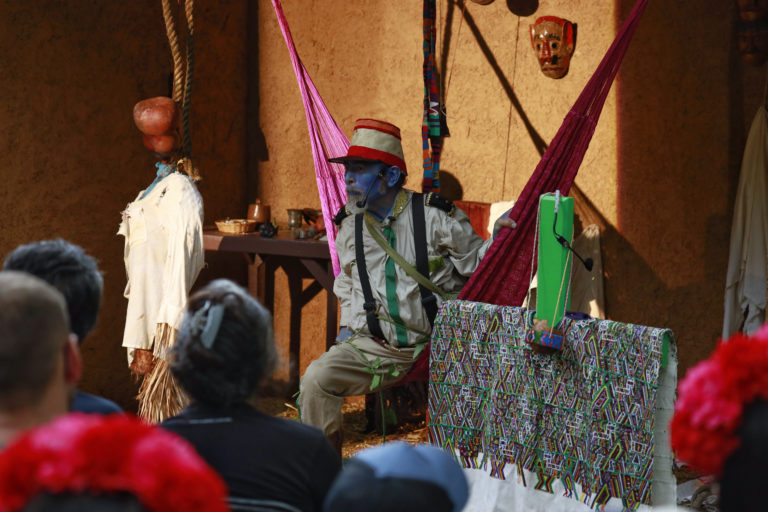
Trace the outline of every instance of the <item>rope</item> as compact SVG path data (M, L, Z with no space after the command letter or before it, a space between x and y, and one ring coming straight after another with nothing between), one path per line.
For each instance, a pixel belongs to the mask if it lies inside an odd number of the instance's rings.
M448 90L450 86L452 76L455 62L458 51L459 44L460 40L461 29L463 25L464 17L465 19L464 13L466 9L466 3L462 1L461 3L462 9L462 15L460 19L459 25L456 37L456 49L453 54L449 68L448 76L444 91L442 96L444 104L447 103L448 94Z
M501 190L501 196L500 201L504 201L504 195L506 186L507 168L509 157L509 148L512 119L513 102L510 102L508 117L508 128L506 141L503 180ZM521 18L518 16L516 28L516 34L514 52L514 60L511 84L512 89L514 90L514 86L517 66L517 55L519 39L519 30Z
M181 107L182 119L181 133L182 137L182 146L177 164L178 170L185 173L196 181L200 181L201 177L191 158L190 112L194 70L194 0L185 0L184 7L187 27L186 38L186 71L183 63L173 14L171 10L170 0L162 0L163 15L174 67L173 76L173 86L172 97L174 102Z
M184 93L182 111L182 126L183 144L182 155L186 157L190 157L191 151L190 120L190 112L194 66L194 21L193 17L194 7L194 0L185 0L185 12L187 24L186 71Z
M179 48L179 44L172 12L171 11L170 0L162 0L162 7L165 24L166 32L172 54L173 66L173 91L172 98L177 104L181 102L182 96L183 71L181 53Z

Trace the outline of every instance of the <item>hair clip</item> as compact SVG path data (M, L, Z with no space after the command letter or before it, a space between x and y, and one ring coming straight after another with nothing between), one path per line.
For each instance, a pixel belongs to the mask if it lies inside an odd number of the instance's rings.
M217 335L222 322L225 308L223 304L218 304L212 305L210 301L206 301L203 307L195 312L193 316L192 322L194 333L198 335L204 347L211 349Z

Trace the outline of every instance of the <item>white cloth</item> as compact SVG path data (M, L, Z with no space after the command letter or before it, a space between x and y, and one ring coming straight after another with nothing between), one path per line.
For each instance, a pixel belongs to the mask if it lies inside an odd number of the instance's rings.
M142 199L143 191L122 211L122 221L117 234L125 237L124 256L127 278L127 283L124 294L128 301L125 329L122 345L128 349L129 363L135 348L151 350L157 324L166 324L177 330L180 326L188 294L204 263L204 254L202 229L203 219L203 205L201 196L190 178L180 173L172 173L161 181Z
M761 107L752 123L745 147L733 217L725 295L725 311L722 337L726 338L739 330L749 335L765 322L766 298L766 265L768 261L768 212L766 202L768 198L768 183L765 176L768 171L768 113L765 107Z
M465 213L457 208L451 216L439 208L425 205L426 240L431 268L437 261L442 261L441 267L432 269L430 279L437 287L446 292L459 291L474 270L492 242L491 238L484 242L474 231ZM340 301L341 313L340 325L345 326L351 331L370 335L363 306L365 301L360 283L356 262L355 241L355 219L351 216L341 224L336 241L341 270L334 283L334 292ZM413 345L432 329L422 304L418 283L395 262L396 286L400 317L408 332L407 345ZM387 319L389 312L386 290L385 267L388 255L363 225L363 242L366 262L373 298L380 307L379 316ZM374 221L374 227L380 230L390 225L395 235L395 250L407 261L414 265L415 257L411 200L412 192L406 190L408 197L400 212L395 212L395 221L388 218L380 223ZM393 345L397 344L396 327L388 320L380 320L381 329L387 340ZM436 296L438 306L443 302Z

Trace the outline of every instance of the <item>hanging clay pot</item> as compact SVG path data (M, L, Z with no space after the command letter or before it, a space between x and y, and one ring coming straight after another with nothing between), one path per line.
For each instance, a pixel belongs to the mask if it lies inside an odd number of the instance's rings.
M754 22L768 17L768 0L737 0L736 2L738 6L740 19L744 21Z
M171 156L179 146L178 138L174 135L152 135L144 134L142 140L145 147L159 156L165 158Z
M142 133L157 136L162 135L175 130L178 116L178 108L171 98L165 97L155 97L138 102L134 107L133 112L135 124Z

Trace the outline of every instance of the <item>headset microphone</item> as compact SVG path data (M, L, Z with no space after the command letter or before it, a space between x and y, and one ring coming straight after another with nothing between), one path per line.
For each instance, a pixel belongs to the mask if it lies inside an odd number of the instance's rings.
M592 258L588 258L585 260L573 249L567 239L556 232L556 225L559 202L559 190L556 190L556 196L553 225L553 233L556 240L560 245L573 253L583 264L587 271L591 272L593 267L593 262Z

